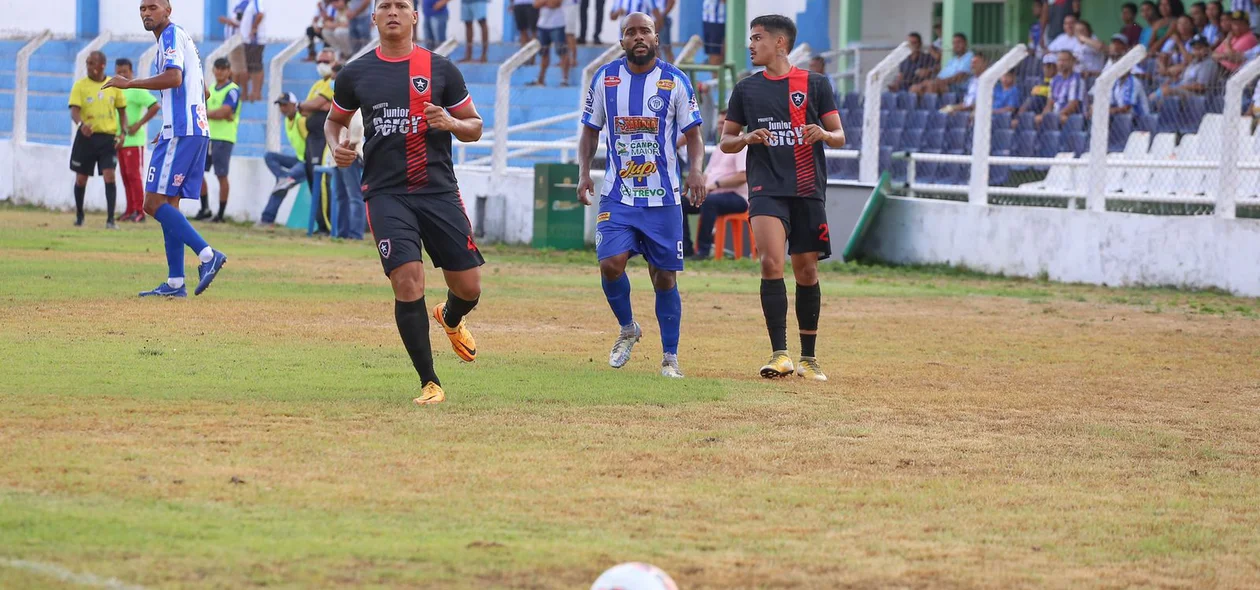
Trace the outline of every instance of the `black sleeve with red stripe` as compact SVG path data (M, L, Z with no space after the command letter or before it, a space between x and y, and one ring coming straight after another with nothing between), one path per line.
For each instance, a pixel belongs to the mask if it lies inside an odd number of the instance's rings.
M726 116L726 120L739 124L742 127L747 126L749 120L744 111L744 106L743 91L746 87L744 81L740 81L733 89L728 100L728 107Z
M360 102L355 92L356 85L354 81L355 72L359 70L350 64L345 67L338 75L338 79L334 85L334 100L333 108L338 111L345 113L352 113L360 108Z
M809 100L813 101L818 110L820 120L830 114L838 113L838 110L833 89L830 81L828 77L820 74L811 73L811 80L814 86L812 95Z
M454 63L448 60L442 60L441 64L443 85L441 89L440 106L452 111L472 102L471 97L462 73Z

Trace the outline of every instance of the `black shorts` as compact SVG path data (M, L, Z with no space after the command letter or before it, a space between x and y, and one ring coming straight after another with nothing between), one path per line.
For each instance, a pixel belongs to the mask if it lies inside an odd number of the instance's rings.
M261 44L244 44L245 52L246 68L248 73L252 74L263 72L263 61L265 45Z
M72 147L70 169L76 173L91 176L98 171L103 174L107 170L115 169L117 156L115 140L116 136L111 134L95 133L90 137L86 137L80 132L76 132Z
M367 199L367 215L369 228L373 235L384 271L387 276L395 269L406 263L423 260L421 246L427 251L432 266L450 271L463 271L484 265L484 259L473 239L471 224L464 209L462 200L457 193L425 195L377 195Z
M205 171L210 172L213 168L215 176L220 177L225 177L229 175L231 157L234 146L233 142L221 140L211 140L210 146L207 155L205 167Z
M825 201L814 198L754 196L749 201L749 217L764 216L776 217L782 221L787 237L789 254L798 254L818 252L820 261L829 258L831 254L831 238L826 213Z
M712 55L721 54L725 39L725 23L719 23L703 22L703 38L706 55Z
M514 4L512 8L517 30L521 32L533 31L536 28L538 16L538 9L531 4Z

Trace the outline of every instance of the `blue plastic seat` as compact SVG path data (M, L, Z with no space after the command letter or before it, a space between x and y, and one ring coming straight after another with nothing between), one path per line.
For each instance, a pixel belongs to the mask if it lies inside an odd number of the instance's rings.
M1208 98L1204 96L1193 95L1185 98L1183 105L1183 112L1178 131L1184 134L1193 133L1197 133L1199 125L1206 114L1208 109L1207 104Z
M881 147L889 147L895 149L893 150L899 149L903 131L901 128L888 128L882 130L880 137L880 143Z
M1041 118L1041 131L1060 131L1060 120L1058 114L1051 112Z
M896 93L888 91L883 91L881 94L881 110L890 110L896 108Z
M932 93L928 93L919 97L918 106L918 110L935 111L939 108L939 95Z
M887 111L886 117L883 112L881 115L881 125L891 128L904 128L907 118L907 112L899 110Z
M1158 115L1152 114L1146 114L1137 119L1137 130L1152 133L1156 133L1158 129Z
M922 142L920 145L920 150L929 153L940 153L944 149L945 139L945 131L938 129L924 132Z
M849 92L844 95L843 105L847 110L853 111L860 108L861 105L860 100L860 95L856 92Z
M1168 96L1163 98L1159 108L1159 120L1157 129L1159 133L1176 133L1180 127L1184 116L1182 106L1182 99L1177 96Z
M951 92L946 92L941 95L940 105L949 105L956 104L959 100L957 93Z
M913 110L915 107L916 100L916 95L906 91L903 91L896 94L895 101L895 108L902 110Z
M1061 132L1056 130L1051 131L1041 131L1038 136L1037 143L1037 157L1052 158L1058 154L1061 150L1062 142Z
M1132 114L1120 114L1111 117L1109 129L1108 151L1112 153L1118 152L1122 152L1127 144L1128 136L1132 133L1134 125L1134 120Z
M1079 114L1073 114L1068 118L1061 131L1068 133L1082 132L1085 128L1085 121L1083 116Z
M1009 153L1013 146L1014 142L1015 132L1008 128L996 128L992 131L991 150L990 154L999 151L1004 151Z
M971 124L970 114L965 112L956 112L948 115L947 129L967 129Z
M917 151L921 146L923 142L924 129L920 128L908 128L902 131L901 148L910 151Z
M1012 114L1008 112L994 114L992 118L992 130L1005 129L1011 129Z
M1213 95L1207 98L1207 112L1217 114L1223 113L1224 109L1224 97L1219 95Z
M945 151L949 153L957 152L962 153L966 153L970 149L969 130L965 129L952 129L948 130L946 136Z
M1064 132L1063 135L1065 151L1071 151L1074 155L1078 157L1083 153L1088 152L1088 135L1082 131L1077 132Z
M1021 157L1035 157L1037 154L1036 141L1037 143L1037 131L1031 127L1027 129L1022 128L1015 134L1015 144L1013 150L1014 155Z
M927 128L928 121L930 114L928 111L917 110L910 113L907 118L905 126L906 129L918 129L922 130Z
M1036 113L1026 111L1018 114L1019 125L1018 129L1022 131L1027 130L1035 130L1036 128L1035 123Z
M945 129L948 119L948 115L937 111L932 111L929 113L927 129L931 130L934 129Z

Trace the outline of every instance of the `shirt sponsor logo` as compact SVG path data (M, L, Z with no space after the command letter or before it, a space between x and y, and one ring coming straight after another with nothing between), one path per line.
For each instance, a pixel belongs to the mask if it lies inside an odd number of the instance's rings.
M618 116L614 118L614 132L619 135L638 134L642 133L653 134L658 133L660 123L658 117L635 116Z
M177 51L174 47L170 47L165 50L164 55L166 59L174 59L177 55Z
M650 162L640 163L630 162L623 167L619 172L619 176L624 180L632 180L639 181L644 179L649 176L657 174L658 168L655 162Z
M627 187L623 185L621 191L622 196L628 198L663 198L666 193L664 188L657 188Z
M612 87L617 86L621 83L621 79L616 76L608 76L604 78L604 85L607 87Z
M696 99L693 95L689 100L688 104L688 108L691 113L698 113L699 109L698 104Z
M395 134L423 133L428 131L428 125L423 116L412 116L408 108L384 108L374 112L371 121L375 134L383 137Z
M601 223L610 220L610 212L603 212L598 214L597 219L597 223Z
M806 99L806 95L800 91L795 91L790 94L790 98L792 102L795 107L800 108L804 105Z
M646 156L660 156L660 148L658 142L651 140L636 140L627 142L617 141L615 145L617 155L623 157Z
M661 112L665 110L666 106L665 100L660 95L654 95L649 98L647 104L648 108L656 112Z
M670 91L674 89L675 85L674 81L670 80L661 80L656 83L656 86L658 89Z
M421 95L425 94L429 88L430 82L429 78L421 76L415 76L411 78L411 83L414 90Z
M584 108L584 112L588 114L592 114L594 109L594 102L595 98L593 90L589 90L587 94L585 99Z
M766 145L772 147L804 145L804 134L803 127L793 127L790 122L776 121L771 121L767 123L766 129L770 130L771 136Z

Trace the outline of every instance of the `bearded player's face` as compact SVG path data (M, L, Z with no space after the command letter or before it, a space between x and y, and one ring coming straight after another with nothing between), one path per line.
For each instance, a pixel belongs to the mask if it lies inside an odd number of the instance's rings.
M373 16L373 21L377 28L381 39L393 41L411 37L413 29L418 21L418 17L410 0L378 0Z
M659 41L653 20L638 12L627 17L623 30L621 44L626 53L628 60L634 65L645 65L655 60Z

